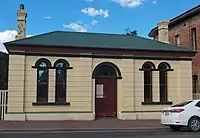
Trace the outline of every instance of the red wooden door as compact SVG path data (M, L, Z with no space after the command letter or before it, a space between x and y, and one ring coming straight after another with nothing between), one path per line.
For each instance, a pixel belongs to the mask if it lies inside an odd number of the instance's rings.
M104 117L116 117L117 115L117 81L116 77L105 77L101 78L96 78L95 81L95 100L95 110L96 116L97 118Z

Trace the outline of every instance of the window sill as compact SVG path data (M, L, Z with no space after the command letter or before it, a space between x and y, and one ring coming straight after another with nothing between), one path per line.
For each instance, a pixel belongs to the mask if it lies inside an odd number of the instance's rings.
M66 105L69 106L70 104L70 102L60 103L52 102L48 102L50 103L32 103L33 106L62 106Z
M142 102L142 105L172 105L174 103L167 101L165 102Z

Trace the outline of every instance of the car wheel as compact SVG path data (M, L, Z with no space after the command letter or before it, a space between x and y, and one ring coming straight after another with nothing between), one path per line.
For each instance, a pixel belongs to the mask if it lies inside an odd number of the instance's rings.
M200 130L200 119L196 117L194 117L190 119L188 123L188 128L190 131L197 132Z
M174 131L179 131L181 128L181 126L173 125L171 125L170 128Z

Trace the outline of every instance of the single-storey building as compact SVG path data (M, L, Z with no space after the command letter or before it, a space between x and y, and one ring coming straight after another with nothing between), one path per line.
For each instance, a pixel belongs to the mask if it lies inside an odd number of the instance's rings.
M195 52L191 50L168 44L136 36L130 36L118 34L85 33L77 32L68 32L56 31L27 38L21 39L5 43L5 45L9 53L8 104L8 108L5 117L6 120L93 120L100 117L113 117L124 120L129 119L159 119L161 110L165 107L184 100L188 100L192 99L192 79L191 75L192 67L191 62Z
M192 100L192 58L196 53L192 50L183 48L167 43L140 37L121 34L113 34L93 33L56 31L26 38L25 36L27 12L24 9L24 5L20 5L20 10L17 11L18 19L18 33L15 40L4 44L9 54L8 77L8 94L5 99L6 103L5 120L94 120L98 118L117 118L122 120L149 119L160 119L161 110L167 106L186 100ZM161 22L159 31L165 36L165 22Z

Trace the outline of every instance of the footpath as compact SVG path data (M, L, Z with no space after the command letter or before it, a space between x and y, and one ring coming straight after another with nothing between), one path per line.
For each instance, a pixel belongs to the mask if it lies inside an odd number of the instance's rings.
M75 131L94 130L144 130L161 129L165 129L166 127L160 124L160 120L121 120L113 119L109 119L108 120L104 120L84 121L0 121L0 131Z

